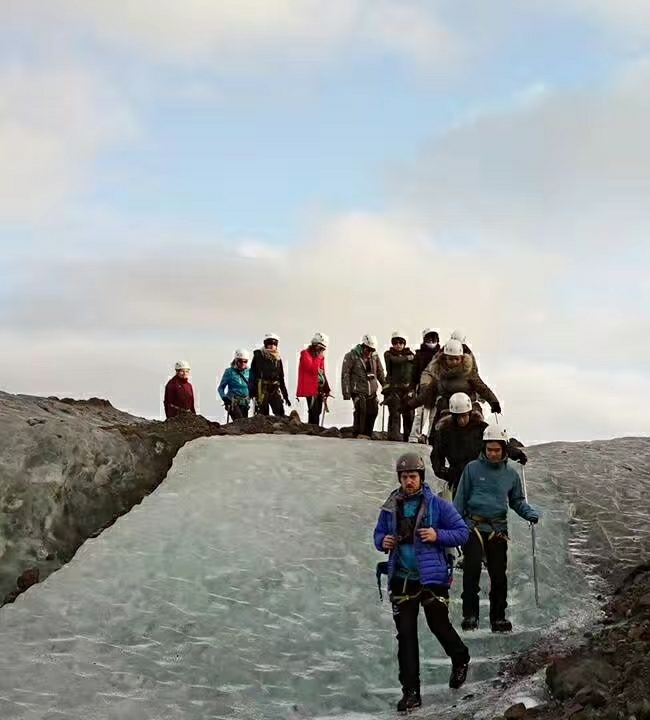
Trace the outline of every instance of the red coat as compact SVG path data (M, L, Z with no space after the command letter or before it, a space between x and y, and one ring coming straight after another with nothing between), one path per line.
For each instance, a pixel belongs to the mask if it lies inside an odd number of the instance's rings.
M314 356L308 348L301 351L299 363L296 397L314 397L318 395L320 390L319 385L319 371L325 376L324 356ZM322 390L329 393L329 387L326 380Z
M164 403L166 418L176 417L181 409L195 414L194 395L191 383L186 379L182 379L177 376L173 376L168 382L165 388Z

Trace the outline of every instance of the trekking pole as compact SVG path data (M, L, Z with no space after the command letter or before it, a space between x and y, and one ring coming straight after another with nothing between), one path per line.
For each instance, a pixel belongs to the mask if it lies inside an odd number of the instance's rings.
M382 402L382 434L385 430L385 413L386 405L385 407L385 402L386 401Z
M537 569L536 546L536 529L534 523L530 523L532 547L533 569L534 589L536 606L539 607L539 597L538 584ZM525 469L522 465L522 479L524 499L527 503L527 491Z

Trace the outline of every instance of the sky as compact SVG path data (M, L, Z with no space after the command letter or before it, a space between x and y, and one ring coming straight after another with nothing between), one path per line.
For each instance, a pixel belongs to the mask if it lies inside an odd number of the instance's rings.
M177 359L189 360L200 413L211 419L225 419L215 386L236 348L258 348L265 332L279 333L294 405L298 354L316 330L329 335L328 372L335 396L326 423L350 424L351 408L339 395L342 356L366 333L377 335L382 351L396 329L416 348L425 327L437 328L444 341L455 328L465 331L484 379L501 400L507 427L526 443L650 434L650 4L636 0L218 0L20 0L0 0L0 389L11 393L108 398L117 407L145 417L162 417L161 393Z

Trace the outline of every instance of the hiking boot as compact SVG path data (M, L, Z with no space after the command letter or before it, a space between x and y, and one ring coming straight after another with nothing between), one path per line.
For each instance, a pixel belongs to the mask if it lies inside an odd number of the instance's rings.
M457 689L461 687L465 682L467 677L469 661L461 665L453 666L449 682L449 687L453 689Z
M478 618L473 616L469 616L463 618L461 625L462 630L466 631L470 631L477 630L479 625Z
M413 710L422 706L422 702L419 690L413 689L405 689L403 692L403 696L397 704L397 712L406 712Z
M492 632L497 633L506 633L512 631L512 623L508 620L502 619L491 622L491 628Z

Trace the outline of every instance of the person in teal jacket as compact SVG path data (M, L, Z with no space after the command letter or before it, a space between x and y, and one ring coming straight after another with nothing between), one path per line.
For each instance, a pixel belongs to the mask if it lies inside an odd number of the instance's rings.
M464 631L478 629L479 617L479 587L483 557L485 556L490 582L490 624L493 632L510 632L513 624L504 617L507 606L507 574L508 508L512 508L520 516L531 523L537 523L540 515L526 502L519 474L508 462L507 453L507 431L499 425L487 425L483 435L483 450L479 458L467 464L462 474L454 502L455 507L470 529L470 537L463 549L464 557L463 584L463 619L461 627Z
M249 389L249 353L245 350L236 350L231 364L224 372L218 388L218 393L226 410L234 421L248 416L250 404Z

